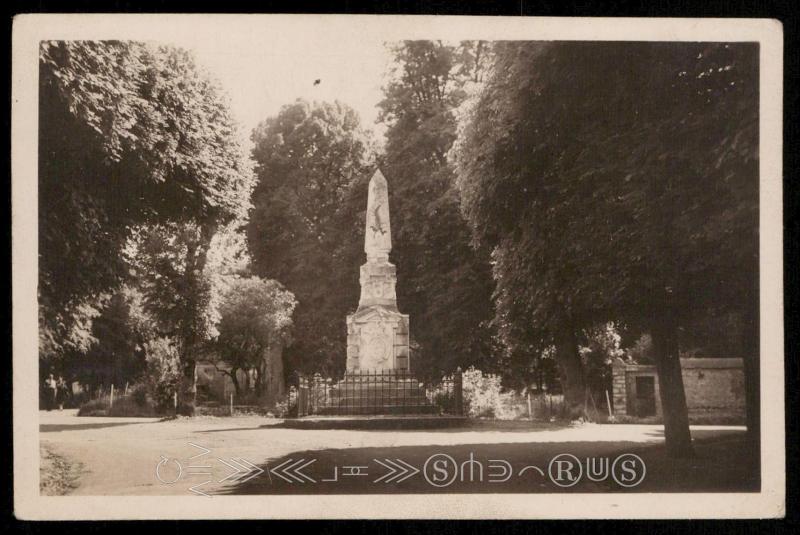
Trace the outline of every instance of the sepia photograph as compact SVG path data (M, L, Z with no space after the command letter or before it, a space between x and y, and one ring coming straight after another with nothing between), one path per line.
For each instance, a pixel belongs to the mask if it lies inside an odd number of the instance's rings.
M14 20L13 204L15 495L18 517L32 518L200 518L461 517L775 517L784 515L783 353L781 216L781 26L775 21L705 21L689 28L675 19L561 20L454 17L28 15Z

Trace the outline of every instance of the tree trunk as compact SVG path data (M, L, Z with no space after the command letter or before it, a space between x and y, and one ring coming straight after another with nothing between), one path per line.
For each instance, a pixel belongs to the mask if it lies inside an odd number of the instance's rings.
M200 224L196 230L197 235L192 239L188 239L186 244L187 248L185 263L185 276L187 294L183 296L187 303L184 316L179 330L181 339L181 360L183 364L184 376L182 380L180 395L184 413L193 415L196 402L196 356L199 352L201 344L206 341L200 336L195 320L204 312L199 310L202 304L198 303L198 293L203 282L203 272L207 259L207 253L216 228L214 223Z
M268 379L268 370L270 369L268 364L268 360L270 357L269 347L263 351L263 355L260 361L259 366L260 386L259 395L263 396L267 393Z
M179 386L179 401L177 411L180 414L189 416L193 415L196 401L196 361L193 359L186 359L183 363L183 372Z
M586 388L585 371L578 352L577 340L574 332L569 331L564 333L556 343L556 361L558 365L567 417L572 420L586 417Z
M669 457L682 458L694 456L688 418L688 412L679 356L678 337L678 331L673 311L666 307L661 311L662 317L655 319L655 325L651 333L653 341L654 357L656 364L663 418L666 450Z
M223 372L231 378L235 391L237 398L240 396L240 386L238 381L237 374L239 368L233 367L228 371Z
M262 376L261 369L258 365L253 367L254 377L254 391L257 397L261 394L262 380Z

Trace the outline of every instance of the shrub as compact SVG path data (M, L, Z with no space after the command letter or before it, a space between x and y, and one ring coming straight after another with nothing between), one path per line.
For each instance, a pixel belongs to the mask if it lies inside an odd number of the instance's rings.
M138 383L132 386L129 391L129 395L133 402L139 406L153 405L153 402L149 394L147 384L145 383Z
M463 396L465 412L469 417L481 417L507 419L514 416L507 413L503 399L508 396L501 393L501 380L499 376L489 374L484 375L482 371L472 367L463 372Z
M169 338L157 338L145 344L147 364L147 378L146 389L158 410L165 411L172 408L174 396L179 388L181 376L180 359L177 349Z
M87 402L81 405L78 412L78 416L101 416L124 417L153 417L159 415L159 410L153 401L149 396L147 390L147 385L142 384L138 384L129 389L129 395L115 396L112 407L109 394Z
M109 407L109 396L105 396L100 398L88 401L81 406L78 411L78 416L107 416Z
M146 403L142 404L137 403L131 396L124 396L119 398L115 398L114 403L108 410L108 416L117 417L153 417L158 415L155 407Z
M288 401L282 401L277 403L276 402L274 409L274 413L275 417L280 418L284 418L291 417L290 412L290 406ZM294 406L295 412L296 417L296 405Z

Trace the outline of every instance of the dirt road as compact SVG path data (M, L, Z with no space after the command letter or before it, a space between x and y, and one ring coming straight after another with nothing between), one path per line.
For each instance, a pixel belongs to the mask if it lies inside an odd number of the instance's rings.
M554 454L565 452L578 456L610 455L663 443L663 431L659 425L605 425L559 426L547 424L506 423L436 430L304 430L279 427L281 421L257 416L184 418L164 421L147 418L103 418L77 417L75 411L40 412L40 440L47 449L81 466L82 472L74 495L185 495L192 492L210 494L296 492L301 486L308 493L313 485L272 485L283 480L274 470L288 459L319 457L303 471L316 481L331 477L334 466L347 464L372 465L373 475L358 480L373 482L381 465L375 465L375 459L406 457L419 468L430 455L441 453L464 457L474 451L476 458L508 459L513 466L534 465L544 467ZM742 436L745 428L732 426L703 426L692 429L695 438ZM409 492L425 491L421 475L408 478ZM355 492L351 489L330 487L326 492Z

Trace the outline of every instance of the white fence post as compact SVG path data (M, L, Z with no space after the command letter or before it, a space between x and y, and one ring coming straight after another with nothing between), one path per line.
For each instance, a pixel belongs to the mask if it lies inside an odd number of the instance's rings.
M113 408L114 392L114 386L112 383L110 393L110 402L109 404L110 408Z
M533 421L533 418L531 402L530 392L528 390L527 395L527 403L529 415L529 420Z

